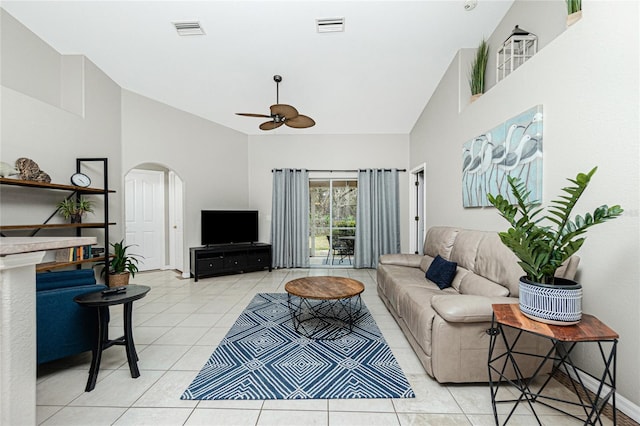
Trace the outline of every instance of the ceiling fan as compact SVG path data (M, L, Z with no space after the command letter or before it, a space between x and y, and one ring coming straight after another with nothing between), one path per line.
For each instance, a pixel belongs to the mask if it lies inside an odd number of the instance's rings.
M270 115L250 113L235 113L238 115L252 117L258 117L269 118L270 120L260 124L259 128L264 131L276 129L283 124L293 128L307 128L315 125L315 121L309 117L298 113L297 109L290 105L284 104L279 104L279 84L282 80L281 75L274 75L273 79L276 83L276 104L270 106Z

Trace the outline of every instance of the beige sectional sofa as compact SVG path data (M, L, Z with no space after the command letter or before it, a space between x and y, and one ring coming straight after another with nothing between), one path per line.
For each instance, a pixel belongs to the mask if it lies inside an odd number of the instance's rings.
M492 303L518 303L519 278L523 273L518 264L515 255L502 244L497 233L462 229L451 227L433 227L428 230L424 245L423 255L411 254L388 254L380 257L377 272L377 289L379 295L403 331L428 374L441 383L452 382L460 383L488 381L487 362L488 358L489 336L485 331L491 327ZM437 255L458 264L451 287L441 290L436 284L425 278L425 273ZM547 340L525 333L519 341L520 348L540 354L546 353L549 347ZM557 276L573 279L580 259L573 256L558 272ZM531 376L535 370L536 358L519 359L519 365L525 378ZM506 371L508 375L513 377L513 372Z

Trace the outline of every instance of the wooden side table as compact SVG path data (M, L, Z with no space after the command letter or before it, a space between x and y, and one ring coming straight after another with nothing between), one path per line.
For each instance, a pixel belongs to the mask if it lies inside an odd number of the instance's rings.
M81 295L74 298L74 301L82 306L97 308L98 318L98 341L96 346L93 350L92 362L85 391L89 392L94 389L96 383L103 351L108 348L114 345L123 345L126 349L127 358L132 378L136 378L140 376L139 370L137 366L138 357L134 345L132 329L132 316L133 302L144 297L150 291L150 287L141 285L130 284L126 287L126 291L116 294L104 294L100 291ZM116 339L110 340L108 336L109 306L120 305L124 305L124 336Z
M616 425L615 393L616 385L616 351L619 335L592 315L583 314L581 322L571 326L554 326L531 320L522 314L517 304L494 304L492 326L487 332L490 336L490 343L488 365L492 406L496 425L500 425L496 407L497 403L513 403L513 407L507 416L503 424L508 422L520 402L526 401L539 423L541 423L534 409L534 403L545 405L590 425L601 424L601 413L607 402L611 401L613 409L613 424ZM596 343L604 365L602 376L597 377L577 367L573 362L572 353L578 343ZM579 402L563 400L544 393L555 371L560 371L574 379L573 389L578 397ZM542 356L519 351L517 345L521 333L532 333L548 339L552 344L546 356ZM539 363L532 378L525 379L518 368L518 356L539 358ZM521 393L517 399L497 400L496 396L503 382L514 386ZM533 390L533 381L541 370L543 365L549 361L555 362L552 371L537 390ZM550 404L553 401L565 403L583 408L584 419ZM587 375L599 383L595 396L591 398L579 373ZM503 331L505 326L517 330L515 337L510 341ZM512 368L516 374L516 380L509 380L504 374L507 368ZM496 353L496 345L500 335L506 349L500 353Z

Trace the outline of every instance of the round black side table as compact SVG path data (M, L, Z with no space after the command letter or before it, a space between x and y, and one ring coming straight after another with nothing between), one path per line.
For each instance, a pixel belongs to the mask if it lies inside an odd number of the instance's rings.
M126 349L127 358L132 378L136 378L140 376L137 364L138 358L134 344L132 330L132 314L133 302L144 297L150 290L149 286L130 284L120 293L105 294L101 291L81 295L74 298L75 302L84 307L96 307L98 314L98 341L92 352L92 360L85 392L93 391L96 383L103 350L115 345L123 345ZM108 336L109 306L119 305L124 304L124 336L116 339L110 340Z

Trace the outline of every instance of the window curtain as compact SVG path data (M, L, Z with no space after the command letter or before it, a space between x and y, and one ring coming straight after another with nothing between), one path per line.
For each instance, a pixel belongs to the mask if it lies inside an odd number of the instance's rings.
M309 267L309 179L307 170L284 169L273 171L272 214L271 227L272 249L272 266L276 268Z
M386 170L380 169L367 169L358 171L358 196L354 261L354 268L376 268L380 254L400 253L399 191L399 173L397 169Z

